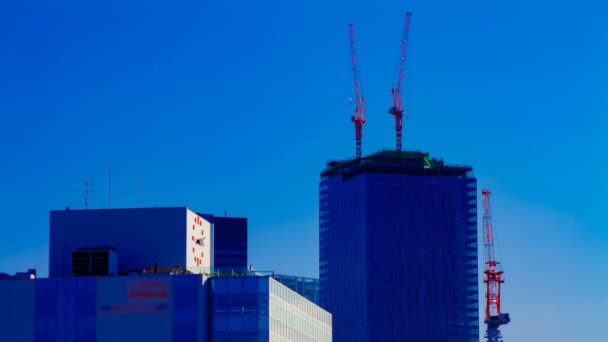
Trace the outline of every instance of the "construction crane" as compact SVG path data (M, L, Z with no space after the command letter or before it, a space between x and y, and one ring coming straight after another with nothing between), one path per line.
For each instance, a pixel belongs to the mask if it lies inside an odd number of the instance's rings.
M482 189L482 216L485 263L485 275L484 282L486 286L486 294L485 317L484 322L487 327L485 336L488 342L502 342L502 336L499 329L501 325L507 325L510 321L510 317L508 313L501 313L501 286L504 282L503 275L503 271L496 270L498 263L494 256L494 243L493 228L490 201L490 191L486 189Z
M362 129L363 125L366 121L364 117L364 108L365 100L361 93L359 79L358 60L356 50L354 27L352 23L348 25L350 40L350 46L354 84L355 102L355 112L351 119L355 127L356 151L356 157L357 159L361 158L361 151Z
M407 12L405 16L405 21L401 43L399 67L398 68L397 79L394 86L391 90L393 104L388 113L395 117L396 145L396 151L402 151L402 130L403 126L402 122L403 116L403 112L401 92L401 87L405 73L405 66L407 57L408 41L411 17L411 13Z

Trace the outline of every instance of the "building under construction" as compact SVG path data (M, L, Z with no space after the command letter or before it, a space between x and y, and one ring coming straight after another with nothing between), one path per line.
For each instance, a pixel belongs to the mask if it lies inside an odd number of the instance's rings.
M330 162L321 174L319 194L320 266L320 305L333 314L334 341L479 341L478 247L477 242L477 185L470 166L449 166L425 153L403 151L403 120L408 118L407 108L402 98L412 13L407 12L405 18L400 45L397 78L391 89L392 104L387 113L394 116L395 150L376 153L365 157L362 153L363 126L367 121L365 117L365 104L359 72L359 59L353 23L348 25L354 93L354 112L351 118L355 129L355 158L348 160ZM500 310L500 288L504 280L495 260L488 190L483 191L483 200L485 311L484 322L487 326L485 337L489 342L503 342L499 327L510 322L510 316Z
M383 151L366 157L330 162L321 174L320 189L320 305L333 314L333 341L479 341L478 251L477 238L477 185L471 167L448 165L422 152Z

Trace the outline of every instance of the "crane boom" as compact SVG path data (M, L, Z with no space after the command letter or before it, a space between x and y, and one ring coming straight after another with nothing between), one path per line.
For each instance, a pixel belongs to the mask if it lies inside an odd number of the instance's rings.
M356 50L354 27L353 23L348 25L349 32L351 57L355 98L355 112L351 119L354 124L355 128L356 152L356 158L361 158L361 153L362 127L365 122L364 113L365 101L361 91L359 76L358 60Z
M485 269L484 273L485 275L484 282L486 286L486 294L485 317L484 321L487 325L486 336L488 342L501 342L502 338L499 327L510 322L510 316L506 313L501 313L501 286L504 282L503 276L503 271L498 271L496 268L499 263L495 260L494 251L494 239L490 199L490 191L486 189L482 189L482 215L483 235L484 249Z
M485 188L482 192L482 218L483 230L484 252L484 257L487 267L495 268L496 264L494 257L494 249L493 234L492 219L490 203L490 191Z
M405 22L401 44L399 66L398 68L397 79L394 86L391 90L392 100L393 98L393 104L388 113L395 117L396 145L396 150L401 151L402 149L402 128L403 108L402 104L401 87L405 74L405 66L407 58L410 25L411 21L411 12L407 12L405 15Z

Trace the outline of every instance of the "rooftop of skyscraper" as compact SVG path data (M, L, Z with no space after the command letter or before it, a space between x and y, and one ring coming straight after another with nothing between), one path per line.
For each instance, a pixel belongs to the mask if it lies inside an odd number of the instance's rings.
M327 163L327 167L321 174L322 179L340 175L345 179L351 178L365 172L370 172L394 174L423 175L427 175L455 177L473 177L473 170L471 166L459 165L447 165L443 160L430 157L430 154L418 151L406 151L384 150L365 157L339 161L331 161Z

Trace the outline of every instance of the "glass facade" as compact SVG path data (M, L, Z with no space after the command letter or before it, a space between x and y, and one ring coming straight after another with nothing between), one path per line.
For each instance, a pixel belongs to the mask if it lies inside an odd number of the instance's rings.
M208 341L208 290L201 276L192 275L167 276L117 277L77 277L28 280L0 280L0 302L4 308L10 309L14 318L0 320L0 341L89 341L93 342L118 341L184 341L201 342ZM4 314L0 308L0 316Z
M57 340L64 341L72 340L77 341L96 341L96 278L69 278L67 279L45 279L36 281L35 304L34 341L53 341Z
M301 295L310 301L318 305L319 303L319 279L276 274L275 273L272 277L293 291Z
M268 276L226 277L205 278L195 275L156 275L150 276L100 277L78 277L29 280L0 280L0 302L8 311L0 310L0 341L89 341L93 342L118 341L175 341L186 342L225 341L256 342L264 341L331 342L331 315L313 303Z
M269 285L268 278L262 277L214 277L210 280L211 299L210 308L212 313L210 322L211 340L215 342L239 341L248 342L260 342L269 340L269 306Z
M476 181L469 167L445 167L441 161L429 160L425 154L405 152L382 152L360 160L331 164L323 174L320 186L320 305L333 314L334 341L479 341Z
M210 325L212 341L228 341L259 342L264 341L281 342L288 341L301 342L316 341L330 342L332 333L331 322L331 315L306 299L270 277L215 277L210 279L212 317Z
M313 303L270 277L270 342L285 342L289 341L300 342L317 341L332 342L332 319L331 315Z

